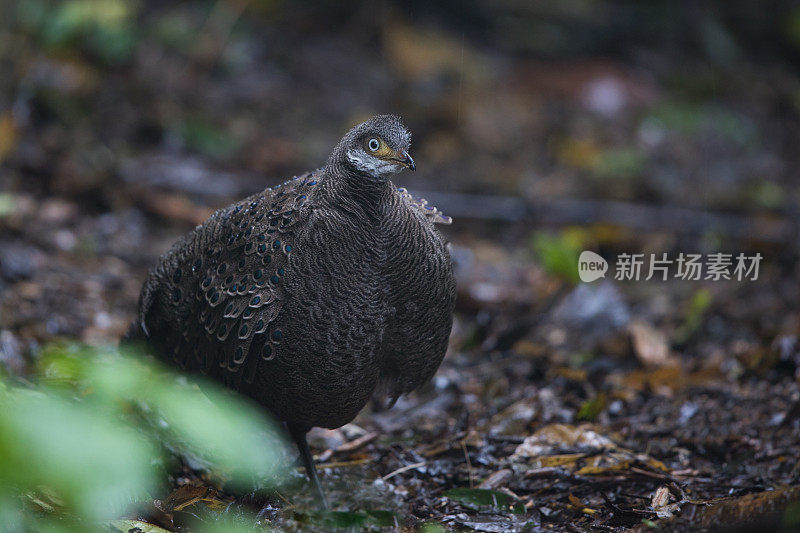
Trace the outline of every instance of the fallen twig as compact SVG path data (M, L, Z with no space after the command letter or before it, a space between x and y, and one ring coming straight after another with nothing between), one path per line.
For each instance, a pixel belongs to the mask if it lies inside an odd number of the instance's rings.
M422 461L410 464L400 468L381 478L381 479L385 481L403 472L424 466L426 463L426 461Z

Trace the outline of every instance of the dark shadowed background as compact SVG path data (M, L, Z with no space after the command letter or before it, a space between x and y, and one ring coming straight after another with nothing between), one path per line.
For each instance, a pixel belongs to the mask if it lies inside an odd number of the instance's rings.
M798 524L797 491L800 418L800 287L798 226L800 125L800 5L789 1L615 2L602 0L522 1L365 2L237 0L165 2L110 0L4 1L0 26L0 364L10 376L26 376L36 367L41 348L63 338L100 346L118 341L133 316L145 271L170 244L221 206L324 163L331 148L351 126L377 113L399 113L410 128L417 172L398 175L396 180L455 219L444 231L451 241L460 291L451 350L434 383L388 412L366 412L343 430L317 432L312 447L322 456L323 480L342 511L390 510L411 528L423 522L487 531L541 527L622 528L660 519L719 525L746 505L742 519ZM758 280L676 280L645 280L650 253L675 259L682 253L762 254ZM612 263L604 281L578 282L577 263L581 250L593 250ZM615 260L620 253L645 253L642 281L614 281ZM269 516L284 528L298 525L280 509L289 501L310 504L301 484ZM727 500L703 515L699 502L758 493L766 502ZM471 486L507 498L509 511ZM355 450L338 446L375 433Z

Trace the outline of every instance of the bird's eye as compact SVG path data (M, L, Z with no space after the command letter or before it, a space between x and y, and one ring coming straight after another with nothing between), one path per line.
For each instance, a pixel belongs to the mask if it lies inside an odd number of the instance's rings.
M372 138L368 141L367 145L370 151L375 152L379 149L380 145L380 141L376 138Z

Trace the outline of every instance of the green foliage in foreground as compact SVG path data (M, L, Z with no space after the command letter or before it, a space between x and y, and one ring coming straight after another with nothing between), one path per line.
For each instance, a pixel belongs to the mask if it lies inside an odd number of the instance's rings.
M236 487L251 488L254 480L267 484L278 482L282 442L272 423L265 418L262 410L227 392L203 382L202 390L141 357L127 356L112 349L100 350L77 346L60 346L45 350L34 386L22 386L0 378L0 531L33 530L96 530L102 521L121 516L137 501L151 498L167 474L163 467L172 450L202 461Z

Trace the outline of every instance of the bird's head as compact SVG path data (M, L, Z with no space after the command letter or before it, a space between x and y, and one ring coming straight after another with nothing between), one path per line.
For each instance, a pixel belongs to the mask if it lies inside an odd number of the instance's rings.
M406 168L415 170L416 166L408 151L410 147L411 134L396 115L378 115L356 126L347 133L332 154L332 159L374 179L384 179Z

